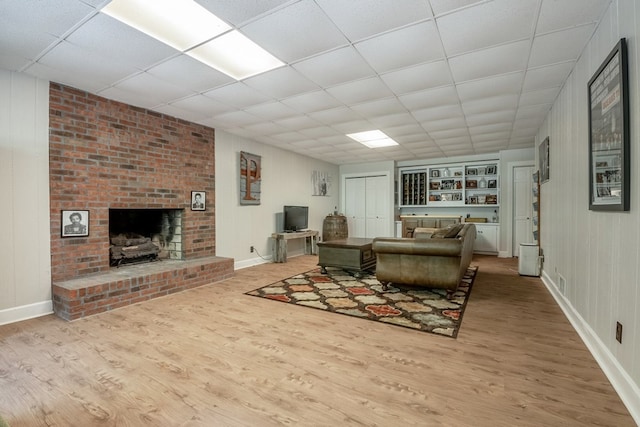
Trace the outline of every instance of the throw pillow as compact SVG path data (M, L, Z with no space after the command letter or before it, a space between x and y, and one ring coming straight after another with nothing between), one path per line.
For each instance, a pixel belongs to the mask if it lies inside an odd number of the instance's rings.
M447 233L446 232L445 238L453 238L457 236L457 235L463 227L463 224L456 224L458 225L453 225Z

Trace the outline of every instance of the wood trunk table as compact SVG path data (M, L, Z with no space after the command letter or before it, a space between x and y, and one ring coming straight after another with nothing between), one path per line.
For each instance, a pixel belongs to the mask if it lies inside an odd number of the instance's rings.
M326 274L326 267L337 267L353 273L356 278L362 277L362 273L375 267L376 259L372 249L372 243L373 239L367 238L349 238L323 242L318 242L319 264L322 274Z

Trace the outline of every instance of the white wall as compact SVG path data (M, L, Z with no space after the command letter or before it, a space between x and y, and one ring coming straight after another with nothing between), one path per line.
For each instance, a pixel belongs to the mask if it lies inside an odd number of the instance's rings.
M216 130L215 136L216 214L216 255L234 258L236 268L246 267L264 262L258 255L271 260L271 234L276 232L276 214L281 213L284 205L302 205L309 206L309 228L322 232L323 219L339 205L339 173L338 166L259 143L221 131ZM241 150L262 157L261 205L239 205L239 154ZM314 170L328 173L331 178L328 197L320 196L313 196L311 176ZM289 256L303 253L304 246L302 240L289 240L288 245ZM255 246L257 253L250 253L250 246Z
M639 191L640 185L640 151L638 144L640 133L640 46L637 35L640 29L640 4L633 0L618 0L613 2L562 91L537 138L538 143L550 136L550 180L541 186L541 246L544 252L543 279L567 314L611 380L637 422L640 423L640 200ZM631 212L597 212L589 210L589 172L587 82L621 37L627 38L629 58L631 137ZM616 321L623 323L623 340L621 344L615 340ZM565 291L561 293L558 287L561 275L566 281Z
M49 158L48 143L49 85L47 81L39 80L17 73L0 70L0 199L3 205L0 214L3 243L0 247L0 324L9 323L52 312L51 290L49 186Z

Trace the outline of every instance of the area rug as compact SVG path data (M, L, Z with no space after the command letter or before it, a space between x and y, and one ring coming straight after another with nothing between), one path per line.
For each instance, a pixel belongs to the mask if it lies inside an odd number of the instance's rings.
M245 294L293 304L376 321L455 338L459 330L478 266L470 266L457 290L450 299L446 299L446 290L420 288L400 285L391 285L385 292L374 274L366 274L358 280L343 269L327 268L327 274L322 274L319 268L303 273L246 293Z

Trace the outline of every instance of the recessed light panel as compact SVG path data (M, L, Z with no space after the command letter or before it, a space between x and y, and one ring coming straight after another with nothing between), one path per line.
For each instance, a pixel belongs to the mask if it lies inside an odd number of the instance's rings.
M103 8L102 12L181 51L187 50L199 44L231 29L229 25L192 0L113 0Z
M284 63L263 49L238 31L234 30L222 35L185 53L204 63L238 80L241 80L284 65Z
M379 130L370 130L372 131L367 131L345 135L350 138L370 148L377 148L398 145L398 143Z

